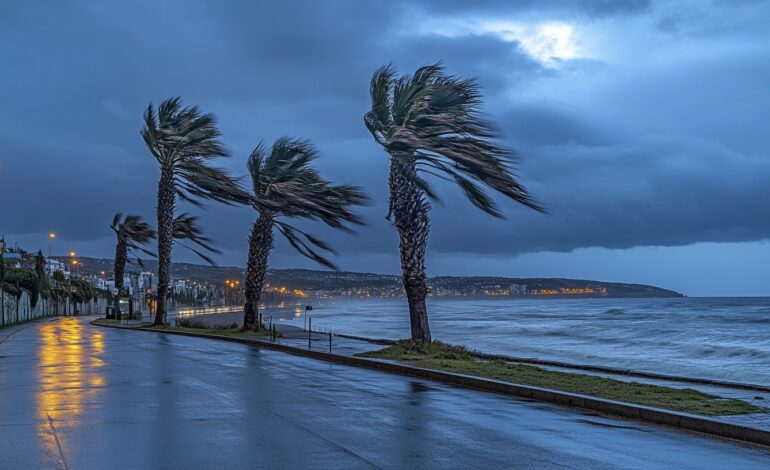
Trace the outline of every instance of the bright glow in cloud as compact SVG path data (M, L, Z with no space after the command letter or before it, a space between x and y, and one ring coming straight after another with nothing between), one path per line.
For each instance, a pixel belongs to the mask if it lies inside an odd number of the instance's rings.
M565 23L550 23L535 25L526 25L496 21L480 22L479 30L484 33L494 34L507 41L518 41L526 52L543 63L552 65L555 60L566 60L580 57L579 49L574 37L574 27Z
M532 24L507 21L491 20L470 20L468 21L452 21L430 22L422 27L422 34L437 34L449 37L490 34L509 42L518 42L525 52L545 65L553 67L558 65L558 61L584 57L577 40L575 27L569 23L553 22Z

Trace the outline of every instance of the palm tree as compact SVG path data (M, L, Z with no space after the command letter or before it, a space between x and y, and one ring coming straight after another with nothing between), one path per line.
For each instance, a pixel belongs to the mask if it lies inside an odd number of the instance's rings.
M438 201L438 197L423 175L430 174L457 184L472 204L490 215L502 218L500 208L483 188L488 187L508 198L540 212L544 212L519 182L513 172L515 161L513 154L495 143L496 131L480 116L481 96L477 82L446 74L441 64L419 67L412 76L406 75L399 77L393 65L383 66L375 72L370 85L372 108L364 117L365 125L390 158L388 219L392 220L399 234L403 282L409 305L412 340L430 342L431 338L425 301L428 292L425 270L425 255L430 223L429 218L430 200Z
M156 232L150 225L144 222L141 216L131 215L124 217L119 213L114 216L111 228L116 234L117 239L115 257L113 268L114 272L115 286L119 296L123 290L124 273L129 254L139 251L153 257L158 257L155 253L141 246L146 244L156 237ZM202 231L198 224L198 218L183 212L173 220L173 234L174 242L192 251L201 258L208 263L214 265L214 261L202 251L185 244L181 240L189 241L197 245L204 250L211 253L221 253L211 245L211 240L203 235ZM119 302L116 302L116 317L119 321L121 315ZM135 262L143 267L143 262L138 255Z
M128 215L124 217L121 213L116 213L110 227L115 233L117 238L115 252L115 257L113 267L115 284L115 288L117 292L117 299L115 303L115 307L116 319L121 320L121 315L119 298L123 291L123 284L125 268L128 259L128 255L132 252L139 251L143 252L152 256L151 252L141 246L146 244L155 238L156 234L150 225L144 222L140 216L134 215ZM137 260L141 263L141 259L137 256Z
M145 124L141 134L151 154L156 158L161 170L157 199L158 261L158 294L155 324L162 325L166 314L166 297L168 292L173 238L173 222L177 196L199 207L202 200L208 199L230 204L249 202L249 196L227 172L210 164L212 160L228 155L219 140L220 136L214 116L210 114L202 114L197 106L183 106L179 97L162 102L156 112L151 103L143 116Z
M337 269L325 256L321 252L335 253L331 247L317 238L285 222L284 218L300 218L318 220L333 228L350 232L349 224L361 224L359 217L351 210L353 206L365 204L368 199L358 187L347 185L335 185L323 179L311 164L318 156L318 152L307 140L283 138L277 140L270 149L261 142L250 155L248 164L253 186L253 205L260 215L251 228L245 283L244 330L258 327L258 306L266 274L268 258L274 242L273 230L274 226L299 253L326 267Z

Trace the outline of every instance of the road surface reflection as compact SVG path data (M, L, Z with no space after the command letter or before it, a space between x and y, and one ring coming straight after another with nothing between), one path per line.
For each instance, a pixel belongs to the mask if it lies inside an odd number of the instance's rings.
M55 460L65 461L68 447L67 432L78 427L80 423L79 417L84 411L85 404L93 401L105 385L104 377L99 371L104 365L104 333L98 330L91 330L84 336L84 324L73 318L64 318L59 321L51 322L40 326L39 331L40 346L38 352L38 364L37 375L39 386L36 396L36 406L39 419L38 434L47 454Z

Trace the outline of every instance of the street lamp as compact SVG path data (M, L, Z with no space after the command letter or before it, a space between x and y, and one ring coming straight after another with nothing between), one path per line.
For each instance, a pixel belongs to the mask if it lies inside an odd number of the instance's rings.
M56 238L56 234L55 232L51 232L48 234L49 242L49 250L48 254L49 254L48 258L50 259L52 254L52 243L55 238Z

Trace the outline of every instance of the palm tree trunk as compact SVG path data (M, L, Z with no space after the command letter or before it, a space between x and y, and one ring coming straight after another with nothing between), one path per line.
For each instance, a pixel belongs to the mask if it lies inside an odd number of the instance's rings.
M163 169L158 187L157 215L158 259L158 288L156 315L154 325L164 325L166 313L166 301L170 280L170 270L173 239L173 221L175 205L175 190L173 174L169 171Z
M118 241L116 245L116 249L114 265L114 271L115 287L117 294L115 304L115 315L117 320L121 320L120 301L120 297L123 287L123 280L127 255L127 246L124 234L120 233L118 237Z
M430 342L431 338L426 303L426 299L428 291L425 270L425 256L430 224L428 213L430 207L415 182L416 170L410 156L400 159L392 156L389 178L390 204L389 213L394 219L394 224L399 233L401 262L403 276L402 280L408 300L412 340Z
M261 318L258 325L258 307L266 275L268 258L274 242L273 227L273 215L263 211L253 225L249 239L249 246L245 284L245 293L246 301L244 307L244 329L254 329L258 326L261 327Z

